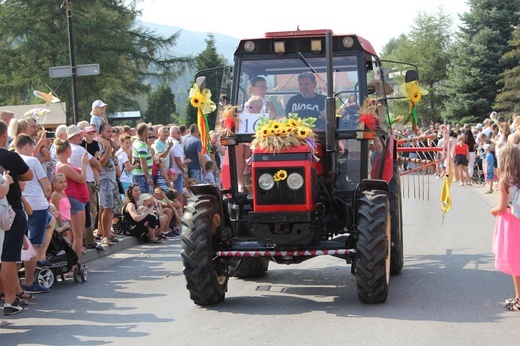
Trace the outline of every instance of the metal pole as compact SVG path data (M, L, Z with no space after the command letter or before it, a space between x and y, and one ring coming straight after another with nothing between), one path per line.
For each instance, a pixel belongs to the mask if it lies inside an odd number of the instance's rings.
M66 7L68 30L69 49L70 61L71 72L72 90L72 94L73 114L74 124L78 124L78 115L79 111L78 106L78 100L77 79L75 57L74 51L73 32L72 17L71 0L66 0Z

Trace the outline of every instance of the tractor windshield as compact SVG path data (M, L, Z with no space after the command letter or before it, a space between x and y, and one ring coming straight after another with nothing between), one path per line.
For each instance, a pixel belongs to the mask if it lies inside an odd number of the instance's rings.
M239 83L233 104L237 105L241 120L237 134L254 134L256 122L260 116L267 116L271 119L280 119L290 113L297 113L299 117L304 118L312 117L316 119L314 131L324 131L325 117L325 100L327 88L326 81L326 57L304 57L299 58L281 58L275 59L271 56L264 60L252 60L244 61L240 64L236 83ZM334 58L334 95L336 99L336 108L351 109L354 114L359 107L359 77L357 60L355 56L339 56ZM355 129L355 122L342 121L338 126Z

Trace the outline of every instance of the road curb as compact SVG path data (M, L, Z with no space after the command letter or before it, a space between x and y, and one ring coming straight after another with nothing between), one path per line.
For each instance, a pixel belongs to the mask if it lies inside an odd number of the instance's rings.
M104 246L105 251L101 251L94 249L88 249L86 254L82 255L82 263L84 264L97 259L113 254L117 252L131 247L142 243L138 238L130 236L119 236L116 238L120 241L114 243L114 245L110 246Z

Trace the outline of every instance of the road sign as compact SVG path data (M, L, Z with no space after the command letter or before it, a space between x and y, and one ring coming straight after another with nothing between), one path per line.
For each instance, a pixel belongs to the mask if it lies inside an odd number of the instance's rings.
M99 64L87 64L83 65L76 65L76 76L81 76L100 75L100 69ZM57 67L53 67L49 68L50 78L58 78L71 77L71 66L59 66Z

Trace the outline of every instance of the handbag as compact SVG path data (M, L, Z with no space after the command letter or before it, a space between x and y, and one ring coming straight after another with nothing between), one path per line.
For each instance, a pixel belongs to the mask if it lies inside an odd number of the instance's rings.
M5 230L3 231L8 231L10 230L16 215L14 210L12 209L11 205L9 205L6 198L5 197L0 200L0 229Z

